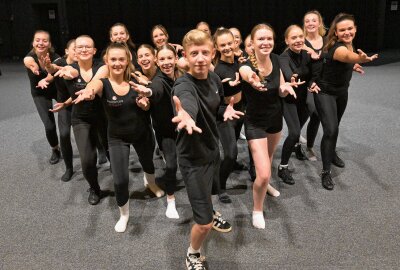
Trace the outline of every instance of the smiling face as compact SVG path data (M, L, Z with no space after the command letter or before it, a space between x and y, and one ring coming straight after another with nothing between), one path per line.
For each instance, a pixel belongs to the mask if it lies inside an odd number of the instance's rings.
M155 64L155 56L153 51L148 48L144 47L140 47L137 52L138 58L138 63L141 67L143 71L148 70L150 70Z
M187 61L189 68L189 74L198 79L205 79L207 78L212 59L213 59L215 54L215 50L211 41L212 40L208 40L204 43L199 45L194 44L190 44L185 47L185 57Z
M51 47L50 37L48 33L44 32L36 32L33 39L32 45L36 53L41 54L47 53L48 51Z
M304 18L304 27L307 33L313 33L318 32L319 28L321 23L317 14L312 13L308 13Z
M255 53L260 56L264 55L265 56L269 55L272 51L274 47L274 36L273 32L269 29L265 28L259 28L254 34L252 42Z
M168 38L166 34L159 28L156 28L153 30L152 37L154 45L158 48L164 45L168 42Z
M107 56L105 59L106 65L108 66L110 74L114 75L115 76L123 76L126 69L129 63L129 60L128 60L130 56L128 55L127 54L126 50L118 48L112 48L108 50Z
M248 36L247 36L244 42L245 46L245 50L248 55L252 55L253 53L253 49L254 51L250 35Z
M230 28L229 30L231 31L234 37L235 44L238 49L242 42L242 40L241 35L238 29L236 28Z
M76 62L77 60L75 49L75 42L71 42L69 46L65 50L65 54L67 55L67 59L70 61Z
M352 42L355 36L356 32L356 27L353 20L347 19L337 23L336 26L335 35L337 36L338 40L346 44L352 44Z
M126 31L125 27L119 25L112 27L112 28L110 32L110 38L111 42L127 42L129 38L129 36Z
M96 50L94 47L94 41L89 37L83 36L76 38L75 45L75 50L78 60L82 61L86 61L92 59L96 52Z
M293 26L288 32L285 38L285 41L291 51L292 50L293 52L300 53L304 45L304 35L302 29L296 26Z
M234 51L235 45L234 39L232 34L222 34L216 38L216 49L221 53L221 57L228 58L232 57L234 55Z
M171 78L175 77L174 76L175 66L177 62L177 57L174 52L168 49L163 49L157 53L157 64L163 73L164 73Z

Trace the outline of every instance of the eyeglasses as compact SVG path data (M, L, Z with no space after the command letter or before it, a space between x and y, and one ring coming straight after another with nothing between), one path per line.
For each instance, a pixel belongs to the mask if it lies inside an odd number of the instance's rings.
M84 49L89 50L94 48L91 46L76 46L77 47L74 49L78 50L82 50Z

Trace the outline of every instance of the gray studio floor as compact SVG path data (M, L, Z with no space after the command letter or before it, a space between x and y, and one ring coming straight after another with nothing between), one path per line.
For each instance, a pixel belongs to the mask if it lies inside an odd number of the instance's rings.
M268 197L265 204L266 230L258 230L251 227L252 190L247 171L233 174L227 185L234 203L225 206L215 200L215 207L233 224L233 232L225 234L212 232L205 247L209 269L400 269L400 263L400 176L400 62L386 65L365 67L365 76L354 74L349 93L349 103L342 121L338 143L339 152L346 162L346 169L333 168L335 190L330 192L321 187L319 175L321 162L291 160L296 184L288 186L278 181L276 170L279 160L282 140L275 156L272 184L282 192L279 198ZM119 215L114 197L108 197L95 207L87 203L87 184L83 178L75 145L74 163L76 172L71 182L64 183L59 180L64 170L63 162L52 166L48 164L50 152L41 122L31 99L27 76L21 64L0 64L3 74L0 78L0 154L0 269L183 269L191 223L191 211L182 181L177 196L177 207L181 218L177 221L168 220L165 215L166 198L153 198L144 189L140 167L133 154L131 160L131 218L127 231L122 234L114 233L114 227ZM112 176L107 168L99 168L102 188L113 190ZM246 142L240 141L240 161L247 161ZM162 162L156 159L157 175L162 174ZM320 131L316 147L319 156Z

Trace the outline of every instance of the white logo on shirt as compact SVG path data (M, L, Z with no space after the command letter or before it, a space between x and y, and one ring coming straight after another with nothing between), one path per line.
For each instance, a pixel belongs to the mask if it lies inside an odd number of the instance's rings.
M114 96L113 95L112 100L117 100L117 98L118 97Z

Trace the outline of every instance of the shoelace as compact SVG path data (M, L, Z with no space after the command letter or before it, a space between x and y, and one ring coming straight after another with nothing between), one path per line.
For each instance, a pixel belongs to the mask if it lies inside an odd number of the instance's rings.
M202 262L200 257L198 257L195 255L190 255L189 257L190 265L191 269L197 270L201 270L204 269L204 266Z

